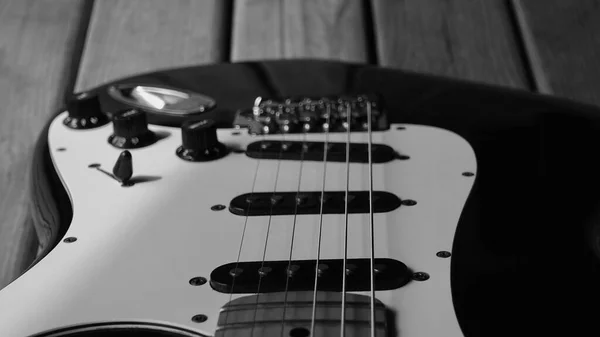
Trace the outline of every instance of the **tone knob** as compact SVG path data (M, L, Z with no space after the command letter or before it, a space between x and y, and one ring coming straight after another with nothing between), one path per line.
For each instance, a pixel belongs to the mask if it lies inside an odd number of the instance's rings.
M67 106L68 116L63 120L63 124L72 129L89 129L99 127L108 123L108 117L102 112L98 96L88 92L83 92L81 93L74 94L67 100Z
M148 129L148 125L145 112L137 109L131 109L117 112L113 117L113 128L114 132L108 139L109 143L118 148L126 149L139 148L153 144L156 140L156 135Z
M184 122L181 127L182 131L182 145L177 149L176 154L181 158L188 161L195 161L197 162L215 160L224 157L229 152L226 146L218 141L216 127L214 121L206 119L207 120L197 120Z

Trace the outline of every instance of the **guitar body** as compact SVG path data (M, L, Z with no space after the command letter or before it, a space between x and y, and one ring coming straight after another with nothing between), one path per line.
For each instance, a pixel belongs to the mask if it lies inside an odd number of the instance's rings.
M44 256L22 276L0 292L0 330L3 336L282 336L339 336L341 307L345 305L346 336L369 336L370 311L375 312L377 336L475 336L522 335L566 328L581 335L595 335L594 319L600 309L583 307L600 299L597 233L600 167L592 155L600 142L600 111L594 108L528 94L371 67L319 61L276 61L174 69L121 80L89 91L98 96L104 113L111 115L132 107L106 93L125 84L171 87L208 96L217 104L198 116L216 121L218 141L228 149L222 157L194 162L183 160L175 152L182 144L181 116L148 114L149 128L157 137L150 145L128 149L134 174L120 183L115 164L124 150L108 143L114 131L112 124L77 131L64 125L67 111L58 111L40 138L33 166L32 207ZM241 109L251 108L257 97L319 97L364 92L377 92L389 119L385 129L373 131L329 132L252 134L247 128L234 128ZM253 157L249 150L255 142L314 144L313 154L333 143L386 145L394 150L395 158L371 164L353 160L316 160L307 153L294 160L279 153L277 158ZM362 209L358 193L343 212L325 209L325 194L320 194L320 212L311 211L298 199L308 193L339 192L339 196L372 189L387 209ZM375 306L369 304L371 283L358 281L370 261L372 249L376 272ZM293 214L284 213L278 195L287 193L296 201ZM346 279L331 283L331 272L345 261ZM258 214L261 203L248 199L261 193L268 196L264 214ZM384 268L392 261L407 268L402 276ZM342 302L338 286L344 281L351 288ZM315 281L337 288L314 290ZM281 267L296 274L276 275ZM243 211L235 200L249 203ZM265 145L257 156L270 151Z

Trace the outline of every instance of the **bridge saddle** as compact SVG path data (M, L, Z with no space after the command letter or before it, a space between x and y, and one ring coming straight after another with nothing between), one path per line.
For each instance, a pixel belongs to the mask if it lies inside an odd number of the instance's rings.
M257 97L252 108L238 111L234 124L237 128L246 127L253 134L302 133L333 132L347 132L349 127L351 131L366 131L368 127L368 111L370 107L371 119L371 131L380 131L389 129L389 123L381 99L374 95L359 94L355 95L349 95L314 97L286 97L277 99L273 98L268 99ZM350 123L348 123L348 112L350 112Z

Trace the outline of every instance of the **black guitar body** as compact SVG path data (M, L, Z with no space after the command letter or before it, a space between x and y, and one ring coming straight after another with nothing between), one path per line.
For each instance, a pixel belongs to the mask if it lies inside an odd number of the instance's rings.
M217 107L205 114L223 127L231 126L236 110L250 106L256 96L274 97L303 95L318 96L360 92L381 94L391 122L430 125L456 132L470 143L477 157L478 172L475 184L459 222L451 258L453 300L458 319L465 336L533 336L554 335L560 332L573 336L598 335L598 318L600 314L600 141L600 109L570 101L501 88L421 75L371 66L319 61L274 61L203 66L168 70L146 74L111 83L134 82L165 85L205 94L216 99ZM32 209L39 238L44 248L44 256L63 237L72 216L71 206L49 158L46 129L37 144L32 175ZM150 123L177 125L181 120L151 117ZM104 110L117 110L120 104L105 97L102 102ZM94 90L106 91L104 86Z

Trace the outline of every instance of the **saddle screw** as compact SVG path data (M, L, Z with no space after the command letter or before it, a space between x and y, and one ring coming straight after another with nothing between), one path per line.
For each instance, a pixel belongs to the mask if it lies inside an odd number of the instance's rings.
M207 281L207 279L203 277L195 277L189 280L189 284L195 286L199 286L205 284Z
M76 241L78 239L75 237L68 237L64 239L63 242L68 243L72 243Z
M236 277L242 274L243 270L244 269L238 268L233 268L235 269L231 269L229 273L232 277Z
M410 156L404 155L399 155L401 154L397 155L397 159L402 160L406 160L410 159Z
M241 134L242 133L238 131L234 131L230 134L236 136Z
M430 278L429 274L428 274L424 272L417 272L412 275L413 280L418 281L425 281L429 279Z
M401 204L407 206L413 206L417 204L418 203L414 200L409 199L405 199L401 201Z
M463 172L462 175L466 177L470 177L474 176L474 173L472 172Z
M196 323L200 323L204 322L208 319L206 315L200 314L199 314L192 317L192 321Z
M403 126L399 126L395 128L397 129L395 130L404 130L407 128Z
M436 253L436 256L442 258L447 258L451 256L451 253L447 251L440 251Z
M211 210L216 211L220 211L226 208L226 206L221 204L216 204L218 205L213 205L211 208Z

